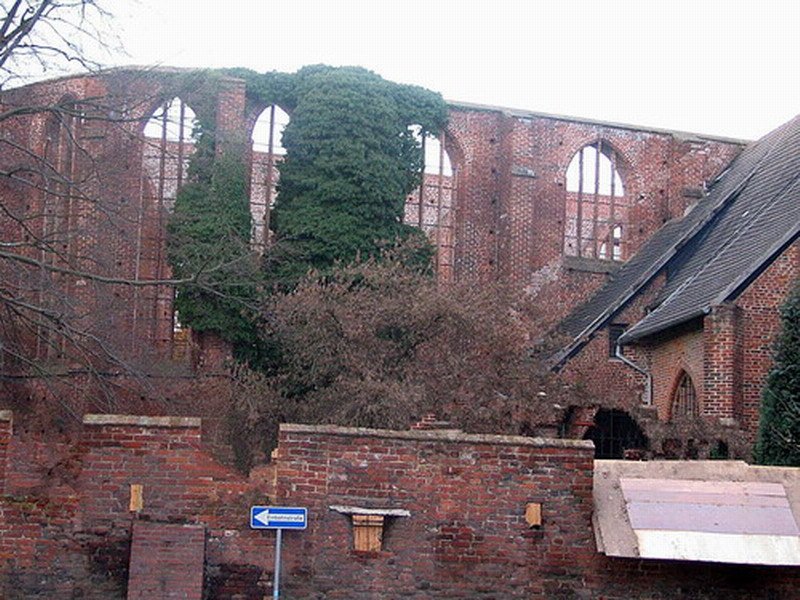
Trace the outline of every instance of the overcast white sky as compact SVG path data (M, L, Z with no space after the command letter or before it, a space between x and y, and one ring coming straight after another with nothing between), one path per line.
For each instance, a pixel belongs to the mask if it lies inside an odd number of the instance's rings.
M116 59L116 63L200 67L245 66L261 72L269 70L293 71L306 64L361 65L395 81L418 84L440 92L448 99L735 137L757 138L800 112L800 1L794 0L516 0L284 0L142 0L113 4L127 56Z

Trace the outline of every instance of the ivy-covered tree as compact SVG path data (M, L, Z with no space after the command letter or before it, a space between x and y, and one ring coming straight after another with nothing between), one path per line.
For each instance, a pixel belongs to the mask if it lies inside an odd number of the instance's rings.
M353 67L336 68L319 65L301 69L296 74L276 73L259 74L245 69L226 70L224 74L244 79L249 100L255 104L280 104L293 115L284 133L285 159L281 162L279 193L272 220L277 242L267 251L262 271L257 270L249 245L251 225L247 191L247 165L245 148L235 146L219 151L211 122L201 123L197 148L190 160L189 183L179 191L169 226L169 258L175 277L192 281L179 287L176 306L181 322L197 331L212 331L233 344L239 358L261 359L252 308L265 281L273 288L290 289L311 269L323 275L336 264L380 255L381 248L417 236L421 243L407 247L418 249L405 260L427 267L432 251L420 230L403 224L405 198L420 182L423 157L410 125L418 125L427 131L439 131L446 120L446 106L440 95L417 87L389 82L365 69ZM212 81L220 73L211 71L205 75Z
M762 396L759 433L754 455L757 463L762 464L790 466L800 466L800 284L798 284L781 311L782 328L776 344L773 368L769 374Z
M239 355L246 356L248 348L256 344L253 317L260 274L257 260L250 248L251 220L247 184L247 171L241 148L233 147L219 154L209 124L201 124L196 151L190 164L189 181L178 193L172 217L168 225L168 256L175 278L191 280L178 286L175 307L180 321L198 331L212 331L231 343Z
M393 243L422 233L403 223L405 198L419 184L423 157L409 126L416 124L429 131L438 131L446 120L446 106L440 95L417 87L390 82L365 69L312 66L299 70L294 79L292 118L284 133L283 144L287 152L285 161L281 165L279 192L272 219L277 241L269 257L268 274L273 281L291 284L312 268L324 272L335 263L377 255L383 242ZM430 248L417 258L424 262L430 258Z

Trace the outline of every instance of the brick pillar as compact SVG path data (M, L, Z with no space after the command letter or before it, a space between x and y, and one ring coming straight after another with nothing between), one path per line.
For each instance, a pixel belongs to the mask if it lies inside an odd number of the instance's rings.
M569 439L582 439L590 427L594 426L594 420L599 409L599 406L588 406L584 407L576 407L572 413L569 420L565 437Z
M81 443L85 450L80 484L84 499L82 506L85 522L93 524L115 524L122 528L130 527L132 496L136 495L132 486L138 486L142 500L142 507L134 510L143 518L170 521L194 519L202 510L204 497L197 492L196 468L204 458L201 449L201 424L199 419L180 417L153 417L122 415L85 415L83 422Z
M232 359L232 349L231 344L222 339L218 334L206 331L200 332L192 331L192 337L193 345L196 350L194 361L196 368L207 374L224 372Z
M13 423L12 412L7 410L2 410L0 413L0 494L4 493L6 488L5 484L6 480L7 465L9 456L9 447L13 432Z
M728 420L739 419L741 410L743 354L742 335L740 324L740 310L733 303L714 306L712 312L704 319L704 380L703 384L704 394L702 411L704 415Z
M203 526L152 522L137 522L133 527L127 600L165 600L170 599L201 600L203 596L203 588L205 545L205 530Z
M245 84L243 80L232 78L226 78L221 81L217 99L216 124L217 148L219 152L226 152L230 150L242 152L245 157L249 148L249 133L245 116Z

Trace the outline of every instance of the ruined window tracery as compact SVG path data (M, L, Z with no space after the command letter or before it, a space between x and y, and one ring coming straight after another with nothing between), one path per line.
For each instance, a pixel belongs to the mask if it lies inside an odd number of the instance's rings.
M193 152L196 139L196 114L181 98L177 97L167 101L154 111L144 127L145 146L144 157L145 176L150 180L149 199L153 201L153 205L171 211L179 188L185 183L189 158Z
M418 126L411 126L411 130L422 148L424 160L421 186L406 197L404 223L423 229L437 250L436 267L440 280L451 281L454 255L454 202L457 172L454 168L447 149L447 138L445 132L441 131L438 136L425 132Z
M258 248L263 248L269 241L270 221L270 210L273 206L277 195L277 186L279 178L279 166L286 153L282 143L283 132L290 119L289 114L274 103L263 110L256 121L251 137L252 145L252 164L250 194L250 205L252 221L252 242Z
M616 151L603 141L599 140L580 149L571 160L566 173L566 218L564 238L564 251L565 255L619 261L624 260L624 233L628 220L629 204L618 166L621 161Z
M138 218L139 237L136 260L135 279L169 279L172 273L166 261L165 238L167 215L173 210L178 191L186 182L189 160L195 148L197 129L197 120L195 111L178 96L166 101L154 111L145 124L143 131L144 142L142 196ZM134 321L151 320L157 343L162 348L171 347L175 358L183 358L188 343L189 331L182 326L178 315L174 310L174 287L166 285L159 285L152 289L136 290L134 300ZM154 305L156 310L152 314L143 307ZM155 293L154 304L151 298L144 298Z
M84 116L80 106L69 99L60 101L61 109L50 116L45 124L45 143L42 168L43 187L39 257L43 265L64 266L64 262L69 263L75 256L74 246L80 233L76 229L78 202L74 188L78 178L79 141L83 132ZM36 358L56 358L65 351L66 337L57 335L53 328L38 325L36 339ZM61 276L43 269L39 273L41 280L38 285L39 306L49 306L55 301L52 292Z
M699 406L695 388L691 376L685 371L683 371L673 394L671 410L671 419L694 418L699 417Z

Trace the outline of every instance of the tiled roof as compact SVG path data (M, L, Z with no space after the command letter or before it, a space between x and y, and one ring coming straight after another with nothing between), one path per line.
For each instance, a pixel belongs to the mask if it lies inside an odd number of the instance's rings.
M767 155L743 187L726 204L716 217L671 266L667 284L659 296L656 308L629 330L620 340L624 343L661 331L707 313L711 306L733 299L800 234L800 116L779 130L780 135L770 140Z
M669 269L668 283L657 300L657 307L623 336L623 342L651 334L703 314L711 304L734 297L757 271L778 254L798 233L800 202L797 181L800 170L800 116L746 148L710 187L708 194L683 218L668 222L643 245L637 254L621 267L591 299L572 312L560 325L573 341L554 358L561 365L586 342L595 331L614 318L640 290L665 268Z

